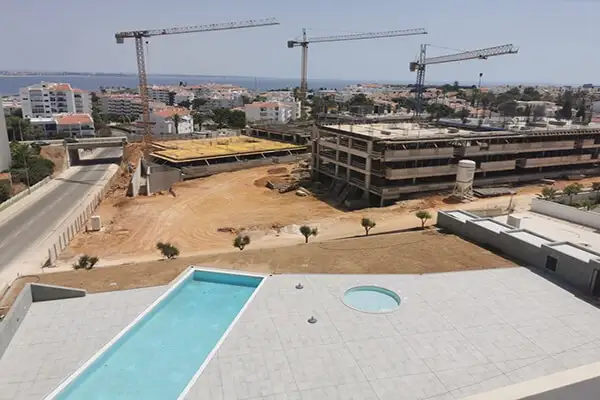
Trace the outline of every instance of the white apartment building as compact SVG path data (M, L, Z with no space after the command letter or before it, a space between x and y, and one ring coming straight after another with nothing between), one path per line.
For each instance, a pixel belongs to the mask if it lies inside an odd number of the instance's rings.
M257 102L245 105L244 110L247 122L251 123L255 122L272 123L279 123L283 124L295 119L296 115L293 109L289 104L278 102Z
M29 119L32 125L40 127L43 131L46 137L50 138L57 137L61 138L70 137L94 137L95 135L94 122L90 114L59 114L49 117L36 117Z
M193 118L192 118L189 110L181 107L176 107L168 106L161 109L153 111L150 115L150 121L152 129L152 134L157 136L162 135L187 134L193 133L194 130L193 125ZM174 118L175 114L179 116L179 121L176 128Z
M99 103L101 112L105 115L112 115L125 116L134 120L138 118L138 116L142 114L143 109L140 95L128 94L105 94L99 96ZM149 105L151 110L158 110L167 107L166 103L151 100Z
M55 114L68 113L80 113L91 114L92 108L91 97L88 92L73 88L67 83L63 83L41 82L40 84L36 84L25 88L21 88L19 92L24 118L41 117L49 117Z

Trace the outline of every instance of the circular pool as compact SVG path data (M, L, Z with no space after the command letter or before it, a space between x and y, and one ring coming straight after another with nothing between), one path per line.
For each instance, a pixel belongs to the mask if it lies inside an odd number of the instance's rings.
M349 289L344 293L343 300L346 305L351 308L360 311L371 313L383 313L390 312L398 308L401 302L400 297L393 291L377 286L358 286Z

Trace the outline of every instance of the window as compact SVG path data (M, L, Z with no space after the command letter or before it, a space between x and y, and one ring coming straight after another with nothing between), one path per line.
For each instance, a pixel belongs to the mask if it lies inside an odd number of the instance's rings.
M549 256L547 256L545 268L551 271L555 272L557 268L558 261L555 257Z

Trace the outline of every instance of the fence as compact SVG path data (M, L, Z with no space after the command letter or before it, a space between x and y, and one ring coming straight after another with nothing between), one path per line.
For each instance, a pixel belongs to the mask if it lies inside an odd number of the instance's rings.
M75 235L83 229L86 225L88 220L91 216L104 197L111 185L118 176L118 167L113 168L106 174L110 176L102 185L100 189L88 193L82 202L80 207L66 217L64 221L59 226L50 236L48 241L46 264L52 265L61 253L68 245Z
M52 177L46 177L41 181L32 186L31 186L29 190L25 190L12 197L6 201L0 204L0 211L1 211L32 193L40 188L52 180Z

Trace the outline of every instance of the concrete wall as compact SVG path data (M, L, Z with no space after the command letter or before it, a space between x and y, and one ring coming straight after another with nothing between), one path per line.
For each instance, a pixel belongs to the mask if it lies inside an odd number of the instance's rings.
M68 245L77 233L85 229L87 222L97 207L105 196L112 183L117 176L118 167L114 165L114 168L109 169L105 175L106 179L103 186L98 187L81 200L81 205L65 218L49 236L49 239L45 241L47 256L45 264L52 265L61 253Z
M6 208L22 199L40 188L52 180L52 177L46 177L41 181L30 187L30 190L25 190L12 197L8 200L0 204L0 212Z
M56 300L72 298L82 297L86 296L86 290L71 288L36 283L31 285L31 293L32 301L35 302L49 301Z
M33 283L34 284L27 283L23 288L13 303L4 319L0 321L0 358L1 358L29 310L30 306L35 302L66 299L70 298L87 296L85 290Z
M274 157L252 160L247 160L236 162L194 167L182 167L183 179L190 179L208 176L219 173L236 171L256 167L280 163L287 163L310 159L310 155L289 155L291 156Z
M183 180L181 170L164 166L156 167L148 167L148 174L146 179L147 193L149 195L156 192L169 190L173 184Z
M141 158L135 166L134 165L135 170L131 177L131 179L128 187L127 196L135 197L135 196L139 195L142 177L141 178L142 167L141 162Z
M569 206L541 199L532 199L531 211L552 217L590 227L597 229L600 229L600 213L582 210Z
M438 211L437 223L439 227L477 243L497 249L510 257L520 261L525 265L533 266L566 282L570 285L587 294L591 294L591 287L594 269L600 269L600 253L596 253L585 247L566 242L554 242L550 239L532 231L521 229L512 229L501 232L497 232L475 223L479 221L489 220L485 218L469 220L464 222L443 211ZM555 247L566 243L590 254L590 260L586 261L574 257ZM546 240L548 243L537 244L512 235L518 232L525 232ZM556 271L553 272L545 268L548 255L558 259ZM567 206L557 205L563 207Z
M17 330L20 326L28 311L33 301L31 293L31 285L27 283L13 303L9 311L0 323L0 358L1 358Z

